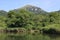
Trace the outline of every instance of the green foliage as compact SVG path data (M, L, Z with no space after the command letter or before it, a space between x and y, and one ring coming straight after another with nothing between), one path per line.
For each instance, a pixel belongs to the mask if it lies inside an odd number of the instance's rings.
M44 14L35 14L29 11L22 9L18 9L20 10L12 10L8 12L7 17L3 16L0 16L0 27L13 27L11 28L19 27L17 28L21 27L20 28L22 27L28 29L39 29L47 27L45 26L49 27L49 25L60 24L60 12L51 12L47 14L46 13ZM57 27L57 26L56 25L56 27Z
M0 16L0 28L6 28L7 26L6 22L7 18L2 16Z
M19 13L17 13L14 11L9 11L8 14L8 23L7 21L8 27L23 27L28 26L26 25L30 23L30 19L32 18L29 17L33 16L33 14L25 10L19 10Z

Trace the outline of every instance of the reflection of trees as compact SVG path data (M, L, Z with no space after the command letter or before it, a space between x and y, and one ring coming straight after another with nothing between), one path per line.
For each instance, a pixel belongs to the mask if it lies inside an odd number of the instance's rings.
M0 40L60 40L60 36L54 35L50 35L46 34L48 35L44 34L45 35L41 34L37 34L33 35L32 34L20 35L21 34L17 35L19 34L15 35L16 34L13 35L9 34L11 35L5 34L0 34Z
M0 40L6 40L4 39L8 36L6 34L0 33Z

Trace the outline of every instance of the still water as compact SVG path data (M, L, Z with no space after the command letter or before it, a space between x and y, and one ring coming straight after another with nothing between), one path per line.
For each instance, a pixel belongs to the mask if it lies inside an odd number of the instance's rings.
M0 40L60 40L60 36L54 35L45 35L37 33L38 34L30 33L32 34L22 33L15 33L17 34L11 33L0 33Z

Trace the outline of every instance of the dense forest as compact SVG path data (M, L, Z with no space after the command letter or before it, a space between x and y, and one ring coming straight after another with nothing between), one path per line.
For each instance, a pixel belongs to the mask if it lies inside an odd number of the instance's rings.
M3 10L0 10L0 28L19 28L32 29L37 29L35 30L40 29L45 29L43 28L48 29L52 29L50 28L60 31L60 11L48 12L45 11L38 7L33 6L29 5L26 6L24 6L24 7L12 10L11 10L7 12Z

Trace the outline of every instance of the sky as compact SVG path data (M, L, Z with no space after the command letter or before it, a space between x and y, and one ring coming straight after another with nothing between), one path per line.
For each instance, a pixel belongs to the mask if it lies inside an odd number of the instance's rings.
M0 10L4 10L7 11L15 9L20 8L26 5L33 5L41 8L46 11L50 12L51 11L55 11L60 10L60 0L0 0Z

